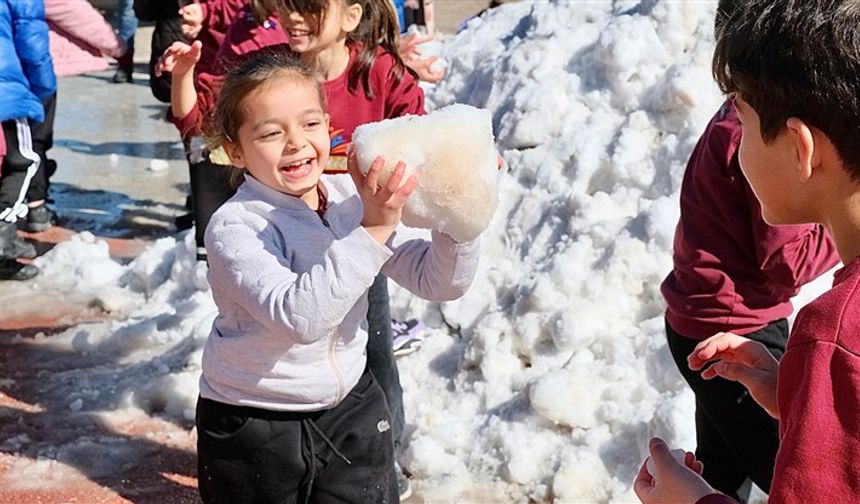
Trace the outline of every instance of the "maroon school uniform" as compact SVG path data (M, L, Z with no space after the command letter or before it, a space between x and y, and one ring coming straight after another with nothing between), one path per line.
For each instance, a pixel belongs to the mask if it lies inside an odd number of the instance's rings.
M660 287L667 304L666 320L677 333L693 339L704 339L720 331L730 331L743 335L759 330L771 322L788 316L792 311L791 299L801 287L838 263L834 245L821 225L769 226L762 220L761 207L741 171L737 154L742 131L734 106L727 101L711 121L691 157L684 176L680 199L681 215L675 233L673 258L674 268Z
M346 171L346 156L354 129L363 124L409 115L425 115L424 102L424 94L416 78L404 68L402 78L398 81L393 74L395 62L393 56L380 48L370 74L369 82L374 96L373 100L367 97L361 84L353 94L348 91L348 75L356 60L360 50L360 45L350 45L350 62L346 70L338 77L324 83L327 111L330 115L331 152L327 172Z
M777 395L780 414L781 445L777 457L770 503L855 502L860 494L860 358L860 258L856 258L836 273L833 288L800 310L795 321L786 351L780 364Z
M247 4L247 0L209 0L199 3L203 18L203 27L195 40L202 42L201 58L194 70L198 73L212 73L218 63L216 56L229 28L241 11Z
M860 258L856 258L836 273L833 288L800 310L795 321L786 351L779 365L777 398L780 415L779 424L781 443L776 459L773 482L768 500L769 504L840 503L855 502L860 492L860 422ZM713 494L699 500L696 504L727 504L735 501L724 496Z

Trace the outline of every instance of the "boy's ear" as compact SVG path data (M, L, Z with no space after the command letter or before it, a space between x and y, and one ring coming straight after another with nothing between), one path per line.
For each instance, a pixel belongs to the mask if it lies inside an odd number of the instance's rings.
M786 122L787 133L794 148L796 160L798 164L799 173L802 182L808 181L811 177L815 168L819 167L821 156L821 146L816 144L815 136L811 127L799 118L791 117Z
M342 28L345 32L350 33L359 27L363 14L363 9L360 3L356 2L346 7L344 14L344 24Z
M225 141L223 145L224 150L229 158L232 165L239 168L245 168L245 165L240 147L236 143L229 141Z

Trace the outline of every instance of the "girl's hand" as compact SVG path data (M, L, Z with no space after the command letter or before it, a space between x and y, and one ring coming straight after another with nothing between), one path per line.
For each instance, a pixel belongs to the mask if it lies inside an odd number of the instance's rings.
M160 76L165 72L169 72L176 77L180 77L185 75L192 70L201 57L202 44L200 41L196 41L189 45L183 42L174 42L167 48L159 59L155 67L155 75Z
M398 54L405 63L418 58L421 56L421 52L417 46L433 39L432 35L423 35L419 33L411 33L409 34L401 35L398 40Z
M405 60L404 63L416 73L419 79L419 80L435 84L439 82L445 75L445 68L441 68L434 70L431 66L440 58L437 56L433 56L423 59L419 59Z
M348 170L354 181L364 206L364 214L361 223L376 241L381 244L385 243L401 220L403 207L418 184L418 174L411 175L401 187L405 169L404 162L398 162L392 175L382 187L378 185L379 176L384 166L384 159L380 157L375 158L366 176L362 174L358 168L354 153L348 157Z
M739 382L747 388L752 398L774 418L779 418L776 390L777 386L778 362L763 344L729 332L722 332L715 335L699 343L687 358L689 366L692 370L702 369L711 361L718 361L702 372L702 377L708 380L718 376L730 380Z
M654 474L650 474L646 467L646 462L642 464L634 482L634 491L643 504L673 502L694 503L703 497L717 492L701 478L702 464L690 453L686 454L684 464L679 463L671 454L668 447L661 438L653 438L649 444L650 457L653 462Z
M182 19L181 29L183 34L193 39L198 35L202 28L203 20L203 15L201 6L196 3L192 3L179 9L179 14Z

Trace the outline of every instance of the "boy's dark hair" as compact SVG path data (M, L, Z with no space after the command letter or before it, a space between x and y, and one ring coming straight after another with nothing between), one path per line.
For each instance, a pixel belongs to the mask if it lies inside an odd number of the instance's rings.
M370 73L377 57L377 51L381 46L394 60L395 64L390 75L398 83L402 80L404 73L408 71L415 76L414 72L405 65L399 55L397 46L399 31L397 16L392 0L334 0L343 2L346 7L355 4L361 5L363 11L362 18L358 26L348 37L348 43L362 45L355 64L351 68L347 77L348 92L356 93L360 84L368 100L374 98L370 82ZM298 12L303 16L315 19L318 27L323 23L328 7L329 0L266 0L272 12Z
M823 132L834 145L846 169L856 181L860 181L860 59L860 0L744 0L724 26L718 31L713 63L713 75L724 93L738 93L759 114L763 139L770 142L781 132L790 117L796 117Z
M722 27L734 13L737 7L742 4L744 0L719 0L717 11L715 18L715 33L719 32Z

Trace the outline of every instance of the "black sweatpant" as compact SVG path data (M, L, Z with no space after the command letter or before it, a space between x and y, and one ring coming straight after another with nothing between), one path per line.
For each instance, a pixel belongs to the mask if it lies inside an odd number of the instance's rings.
M279 412L254 408L233 406L202 398L198 400L196 422L198 433L198 478L200 495L205 503L244 504L340 503L397 504L399 496L394 466L390 415L381 390L370 372L366 370L360 380L343 401L332 409L307 413Z
M30 202L47 199L50 182L50 178L56 170L56 161L48 158L47 151L53 147L54 124L55 120L57 95L55 92L52 96L43 102L45 111L45 120L32 126L32 139L33 151L40 156L40 164L32 179L25 198Z
M26 118L1 122L7 146L7 152L0 168L0 220L8 222L15 222L20 214L29 186L39 167L40 161L38 154L33 150L32 130L30 123Z
M231 174L236 170L232 166L215 164L207 159L200 162L189 164L190 170L190 182L192 202L192 211L195 224L195 236L197 247L203 248L205 230L214 212L235 193L236 189L230 185Z
M764 491L769 492L773 474L776 453L779 446L778 422L769 415L749 394L745 387L739 383L719 378L704 381L699 372L690 370L686 359L700 341L677 334L666 321L666 329L669 348L677 366L696 396L695 418L697 439L696 457L704 464L703 478L712 486L719 491L743 501L748 499L749 486L746 480L750 479ZM771 323L761 330L745 335L749 339L763 343L775 358L780 359L784 353L789 331L787 320L781 319Z

